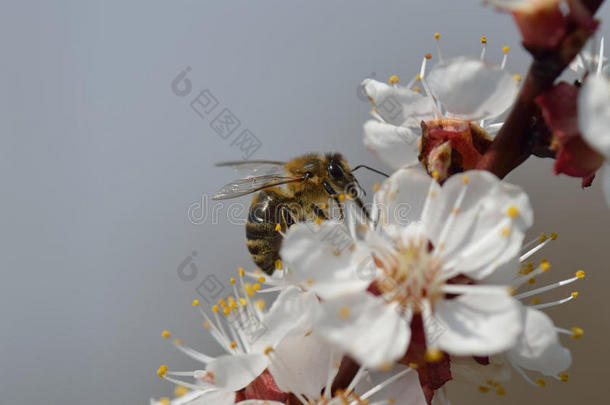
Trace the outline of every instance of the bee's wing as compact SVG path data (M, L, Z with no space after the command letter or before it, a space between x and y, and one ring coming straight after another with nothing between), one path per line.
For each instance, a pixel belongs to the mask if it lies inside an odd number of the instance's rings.
M235 171L244 175L243 177L247 177L247 175L281 175L284 171L284 166L287 162L266 160L252 160L248 161L230 161L217 163L215 166L220 167L232 167Z
M270 187L295 182L303 181L304 177L290 177L271 175L262 175L264 176L251 177L239 179L227 184L215 193L215 195L211 198L215 200L229 199L238 197L258 191Z

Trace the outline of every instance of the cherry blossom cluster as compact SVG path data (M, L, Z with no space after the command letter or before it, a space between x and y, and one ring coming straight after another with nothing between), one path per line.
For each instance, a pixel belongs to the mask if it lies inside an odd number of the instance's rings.
M425 55L420 69L404 86L396 74L387 83L368 79L361 84L372 105L372 119L364 124L364 144L375 156L395 170L375 191L370 215L365 215L349 197L344 200L345 218L298 222L282 233L281 257L272 276L241 268L229 279L233 292L208 309L194 299L193 305L201 314L204 326L225 353L215 357L174 340L175 348L202 364L197 370L177 371L161 365L156 374L179 387L174 399L151 400L151 404L333 405L448 404L447 385L460 380L485 393L507 394L504 384L515 373L533 386L566 382L572 360L565 338L581 339L584 331L575 325L556 325L543 310L573 301L579 294L571 288L585 277L584 270L572 269L569 277L559 280L554 276L551 263L537 254L558 236L552 232L526 241L535 219L530 200L524 190L501 179L531 155L555 159L554 173L582 178L582 186L590 186L598 170L604 170L604 189L610 205L610 88L603 41L595 38L600 22L592 17L602 1L572 0L487 0L493 6L512 15L522 35L524 47L532 54L533 62L525 77L507 72L508 47L503 47L503 58L497 65L487 60L487 39L482 36L480 57L445 57L440 49L440 34L435 34L437 56ZM553 288L563 292L563 298L552 301L537 297ZM569 67L579 76L571 83L561 78L562 72Z

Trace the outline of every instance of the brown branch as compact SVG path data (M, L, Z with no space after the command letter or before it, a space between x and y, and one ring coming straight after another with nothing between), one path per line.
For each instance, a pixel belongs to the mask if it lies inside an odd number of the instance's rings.
M503 126L496 136L490 147L477 164L477 169L489 171L502 178L526 160L537 148L535 134L531 127L533 117L538 116L538 108L535 102L535 98L552 87L555 81L581 50L595 30L576 25L570 29L556 51L542 51L534 49L528 49L534 59L530 67L525 80L512 109ZM581 0L581 4L593 15L605 0Z

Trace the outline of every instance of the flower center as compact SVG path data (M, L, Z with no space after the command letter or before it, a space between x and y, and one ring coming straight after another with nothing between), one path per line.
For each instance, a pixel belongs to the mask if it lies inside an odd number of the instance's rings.
M416 313L421 312L423 300L429 300L431 304L437 299L444 296L442 290L445 280L440 275L441 262L431 253L428 241L424 238L414 238L398 246L386 263L382 263L383 277L377 281L377 286L384 297L389 301L399 303L403 309L410 308Z

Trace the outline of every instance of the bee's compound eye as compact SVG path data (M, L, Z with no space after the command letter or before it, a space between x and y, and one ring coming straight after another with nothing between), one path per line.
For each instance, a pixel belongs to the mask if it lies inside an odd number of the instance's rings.
M305 177L306 179L310 179L314 177L313 173L308 171L306 172L305 173Z
M331 177L335 179L341 179L345 176L343 176L343 171L340 166L334 163L330 163L328 167L328 171Z

